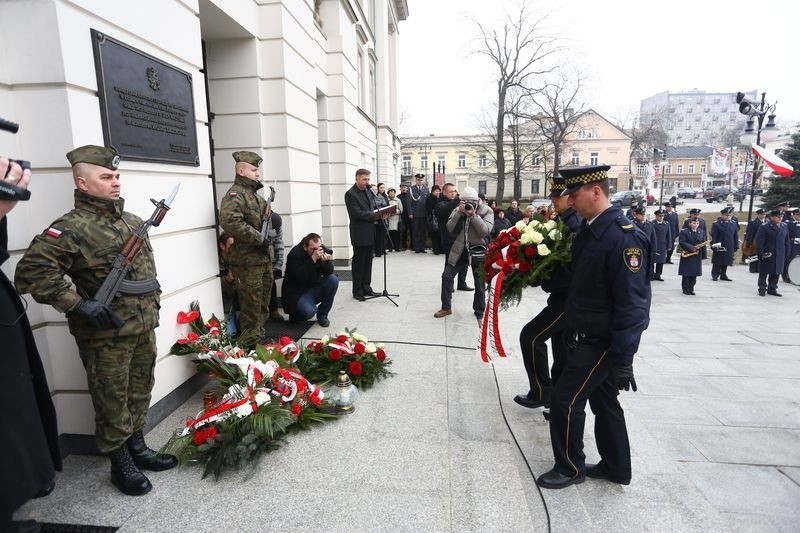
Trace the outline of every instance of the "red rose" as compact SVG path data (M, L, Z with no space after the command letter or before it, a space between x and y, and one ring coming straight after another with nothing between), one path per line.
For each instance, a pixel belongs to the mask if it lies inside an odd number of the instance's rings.
M519 239L520 235L520 231L514 226L513 225L509 232L510 235L515 239Z
M507 275L511 274L511 273L513 270L513 268L511 264L509 263L504 263L502 267L502 271Z
M341 360L341 351L338 349L332 349L329 354L329 359L332 361L336 362L340 360Z
M348 373L354 376L356 376L361 375L363 368L361 363L357 361L352 361L352 362L348 364Z
M211 426L206 429L197 430L193 436L193 443L197 446L204 444L208 440L216 437L218 433L216 426Z
M296 404L293 404L291 409L291 413L296 416L299 416L303 410L301 405L298 403L294 403Z
M323 344L320 342L315 342L312 347L313 351L318 354L322 352L324 348Z
M516 258L518 253L518 242L516 242L509 246L508 252L508 256L512 258Z
M524 254L527 259L530 259L534 257L536 253L536 250L533 246L529 246L524 249Z
M524 274L528 273L531 269L531 265L529 263L525 262L520 262L519 267L519 271Z
M382 349L378 349L376 353L376 357L379 361L383 362L386 358L386 354L384 350Z
M349 338L347 335L343 334L338 336L337 336L336 340L340 343L343 343L349 340Z
M282 336L279 340L279 346L284 346L293 343L292 339L290 337L286 336Z
M364 344L359 342L354 347L354 349L355 353L360 355L366 352L366 348Z

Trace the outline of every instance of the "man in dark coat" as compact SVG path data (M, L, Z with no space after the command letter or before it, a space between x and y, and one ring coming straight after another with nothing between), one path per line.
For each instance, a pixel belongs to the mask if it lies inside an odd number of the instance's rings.
M426 207L429 190L427 186L424 182L425 175L420 173L415 175L415 184L410 187L410 209L409 216L411 220L412 236L412 245L415 253L426 253L427 227L427 211Z
M712 265L711 276L714 281L720 279L724 281L732 281L727 275L727 267L733 263L734 254L738 249L738 243L737 228L734 222L731 221L731 216L733 209L726 207L720 211L721 214L720 219L712 224L711 233Z
M777 290L778 280L784 269L784 263L788 260L790 252L790 244L787 224L782 221L783 215L780 210L776 209L769 212L769 220L758 229L755 240L757 249L759 274L758 281L758 292L761 297L767 294L775 296L782 296Z
M0 270L0 337L3 343L3 354L0 358L0 395L2 402L0 413L0 426L6 429L0 443L0 531L15 531L12 521L13 512L31 498L45 496L54 490L55 470L62 470L55 411L43 367L23 304L10 280ZM10 257L7 251L7 214L17 203L0 199L0 265ZM30 170L24 170L15 163L4 182L26 189L30 178ZM0 158L0 176L5 176L9 165L9 159Z
M316 315L318 323L324 327L330 326L328 316L338 289L338 277L334 275L333 256L325 248L321 236L315 233L309 233L288 253L286 264L286 273L283 284L282 306L293 322L304 321Z
M506 217L512 226L518 221L522 219L523 214L518 206L518 201L514 199L515 200L511 200L509 208L506 211Z
M373 251L375 235L375 196L371 191L369 185L371 171L364 169L357 169L355 176L355 183L345 194L345 203L350 221L349 231L353 252L351 266L353 279L352 292L354 298L359 301L365 301L367 296L378 296L371 287Z
M698 229L703 231L704 234L707 234L706 221L699 216L701 211L699 208L692 208L689 212L690 216L685 219L683 224L682 229L688 228L691 220L698 220Z
M402 209L400 213L400 221L401 225L400 230L401 236L400 238L402 251L404 251L410 248L411 224L409 216L410 214L410 196L408 191L409 185L405 182L400 185L400 192L397 196L402 205Z
M633 223L641 229L650 242L650 264L654 265L655 243L655 233L652 222L646 220L645 209L637 206L632 208L633 214ZM653 279L654 275L654 266L652 266L650 274L650 279Z
M706 247L703 242L707 239L705 231L699 228L699 219L695 218L693 219L688 219L688 227L682 229L679 233L679 247L681 250L681 256L678 273L682 278L682 290L685 295L695 295L694 288L697 277L702 276L702 260L706 258Z
M672 240L667 250L665 264L672 264L671 258L674 250L674 243L677 238L680 229L677 212L673 211L676 204L667 201L664 205L664 221L668 223L670 227Z
M790 253L785 262L783 276L783 280L788 283L792 283L788 273L789 264L794 257L800 255L800 209L796 208L787 211L791 214L792 219L787 223L790 243ZM793 283L797 284L800 280L796 279Z
M760 208L756 211L756 218L749 221L745 232L743 244L743 254L745 253L745 249L752 250L747 254L750 256L756 256L755 237L760 226L766 221L766 217L764 209ZM758 273L758 261L749 261L749 273Z
M663 270L663 266L667 261L668 253L671 253L674 240L670 223L666 221L663 210L657 210L654 212L655 220L652 224L654 234L653 249L654 274L652 280L664 281L662 276Z

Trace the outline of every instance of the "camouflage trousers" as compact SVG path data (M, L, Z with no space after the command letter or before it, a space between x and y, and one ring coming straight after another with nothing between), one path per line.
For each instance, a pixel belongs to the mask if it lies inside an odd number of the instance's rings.
M241 346L251 348L265 336L264 325L269 313L268 309L273 279L272 265L269 261L266 265L254 265L230 267L236 279L236 285L239 302L239 325L240 337L237 343Z
M154 380L154 370L156 355L155 331L151 331L145 334L101 339L77 339L80 356L87 374L88 386L95 412L95 439L100 452L109 453L124 444L131 434L144 426L149 407Z

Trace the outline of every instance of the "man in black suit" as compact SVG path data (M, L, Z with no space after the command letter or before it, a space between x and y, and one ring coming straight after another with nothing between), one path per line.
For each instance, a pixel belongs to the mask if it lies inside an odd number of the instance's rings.
M345 203L350 221L349 230L350 238L353 248L353 255L351 265L353 280L353 296L356 300L365 301L367 296L378 296L371 288L371 282L373 251L375 236L375 196L371 191L369 185L371 171L364 169L357 169L355 176L355 183L345 194Z

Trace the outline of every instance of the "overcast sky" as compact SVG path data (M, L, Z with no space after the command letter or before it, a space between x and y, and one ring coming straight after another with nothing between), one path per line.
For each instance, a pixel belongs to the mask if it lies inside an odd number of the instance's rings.
M800 121L800 70L796 68L800 37L800 3L795 0L765 0L747 2L740 0L675 0L660 3L636 0L612 0L606 3L593 0L528 0L537 19L549 11L545 26L571 54L571 61L589 75L583 102L614 122L638 113L640 100L664 91L677 92L698 89L710 92L767 91L767 102L777 103L776 113L779 125ZM488 27L502 27L505 8L518 13L519 0L409 0L409 18L400 24L400 134L414 136L475 133L478 129L480 113L491 106L495 73L485 57L469 53L478 46L475 17Z

